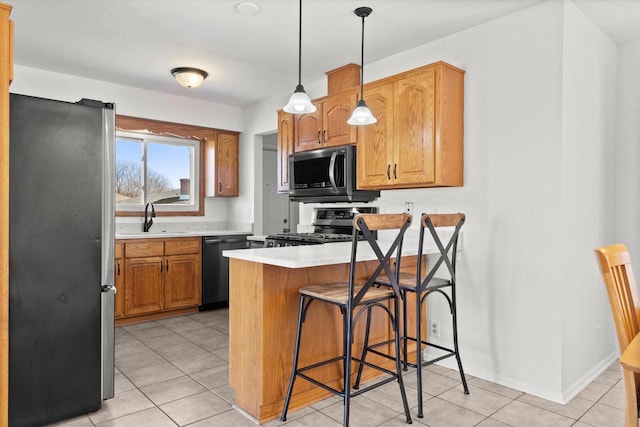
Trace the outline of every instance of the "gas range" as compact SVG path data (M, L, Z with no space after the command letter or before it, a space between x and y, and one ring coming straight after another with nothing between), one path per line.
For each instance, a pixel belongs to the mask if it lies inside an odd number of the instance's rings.
M358 207L356 208L314 208L314 218L312 224L314 227L314 232L310 233L287 233L268 235L265 242L265 247L298 246L350 241L353 228L352 223L353 217L358 213L378 213L377 207Z

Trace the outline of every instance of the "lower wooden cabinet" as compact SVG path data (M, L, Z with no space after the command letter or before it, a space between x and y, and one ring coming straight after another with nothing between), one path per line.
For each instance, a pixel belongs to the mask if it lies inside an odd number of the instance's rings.
M123 272L123 279L118 292L124 294L121 309L116 301L116 319L120 310L123 323L130 320L147 319L172 315L174 310L195 309L201 305L201 238L173 238L171 239L138 239L124 241ZM116 259L116 269L119 264Z

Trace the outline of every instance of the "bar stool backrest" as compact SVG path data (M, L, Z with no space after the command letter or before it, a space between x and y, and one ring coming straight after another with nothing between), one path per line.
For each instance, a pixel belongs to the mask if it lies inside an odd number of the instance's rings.
M354 217L350 277L350 294L352 297L353 305L357 305L367 291L373 284L379 275L384 271L390 279L393 290L397 298L400 298L400 292L398 284L398 274L391 271L390 260L395 250L396 252L396 259L400 259L404 235L412 220L412 215L408 213L400 214L359 214ZM353 296L355 273L356 254L358 241L358 231L361 231L365 238L376 255L379 264L357 295ZM398 230L396 237L385 254L380 248L373 233L374 231L383 230L392 230L393 228Z
M450 275L451 283L456 284L456 267L457 247L460 230L466 219L466 215L461 213L447 214L429 214L423 213L421 217L421 222L418 254L417 277L417 288L420 293L425 289L440 267L444 262ZM439 256L437 260L430 269L424 280L421 280L422 264L422 258L424 247L425 230L429 230L430 234L434 241L439 251ZM447 243L443 243L435 228L454 227L453 232Z

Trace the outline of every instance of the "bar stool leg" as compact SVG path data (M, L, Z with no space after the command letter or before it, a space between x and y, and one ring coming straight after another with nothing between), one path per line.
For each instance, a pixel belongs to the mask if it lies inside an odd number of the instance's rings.
M403 320L403 332L402 336L403 350L403 370L406 371L408 370L408 366L407 362L408 358L408 331L407 304L406 305L407 298L407 293L405 290L401 290L401 294L403 298L402 308ZM395 315L398 317L398 314Z
M416 295L416 365L418 404L418 417L423 419L422 373L422 361L423 359L422 350L422 301L423 301L419 292L417 292Z
M344 404L343 427L348 427L349 425L350 404L351 384L350 386L351 378L352 344L351 346L352 338L352 315L351 310L346 310L343 317L345 325L345 334L344 338L345 348L345 354L344 387L343 385L344 397Z
M281 421L286 421L286 418L292 392L297 374L297 370L299 357L299 351L303 318L304 314L305 298L303 294L300 299L300 303L295 343L294 352L294 356L291 376L290 381L283 408L283 411L280 418Z
M464 390L464 394L469 394L469 391L460 356L458 344L457 327L457 313L456 300L455 283L452 283L451 287L452 291L452 302L451 311L453 322L453 336L455 356L456 358Z
M400 350L400 334L398 321L399 307L399 303L397 298L394 298L394 311L395 315L390 319L394 330L395 340L395 351L396 371L398 378L398 383L399 385L405 413L406 421L408 424L412 424L412 421L406 395L402 374Z

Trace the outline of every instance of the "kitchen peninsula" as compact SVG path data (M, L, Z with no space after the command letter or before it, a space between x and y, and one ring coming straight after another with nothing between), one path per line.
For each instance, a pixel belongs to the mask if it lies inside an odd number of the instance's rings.
M299 304L299 288L311 285L348 280L351 242L318 245L283 247L226 251L222 254L230 258L229 346L230 384L235 390L236 405L261 423L278 417L282 409L291 370ZM342 327L340 314L336 308L318 304L308 310L301 345L300 362L302 366L340 354ZM305 381L296 381L289 410L296 410L328 397L328 392ZM361 242L358 249L356 281L362 284L378 265L375 255L366 242ZM377 314L372 323L371 341L382 341L393 336L387 317ZM415 271L417 259L417 243L406 240L403 249L402 268ZM317 371L317 377L326 382L340 383L342 375L340 364L331 364ZM427 254L436 252L435 245L432 241L424 246ZM364 322L359 322L355 332L357 337L364 333ZM377 375L375 371L365 369L365 380ZM390 244L380 241L381 248L384 252ZM384 360L388 367L393 369L393 361ZM413 328L413 319L409 319L409 328ZM354 355L362 350L355 346Z

